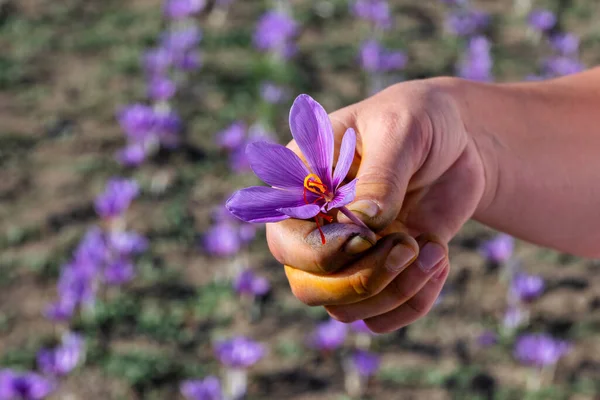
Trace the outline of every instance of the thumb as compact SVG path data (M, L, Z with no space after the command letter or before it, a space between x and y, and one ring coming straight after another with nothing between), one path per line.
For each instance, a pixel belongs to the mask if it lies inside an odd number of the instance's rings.
M415 119L409 116L403 117L400 113L390 112L381 112L381 108L376 104L371 105L366 101L354 106L337 111L330 116L335 130L353 127L357 134L357 156L350 173L358 179L355 200L346 207L375 231L381 231L391 224L397 217L402 207L409 183L413 174L426 157L428 139L422 134L420 126Z

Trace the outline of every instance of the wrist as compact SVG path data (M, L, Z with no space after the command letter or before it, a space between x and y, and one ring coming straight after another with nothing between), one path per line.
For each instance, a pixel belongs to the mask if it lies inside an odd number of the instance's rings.
M452 77L435 78L440 87L451 96L458 108L464 129L470 143L469 147L473 148L480 163L484 182L484 189L473 216L477 220L485 218L497 198L501 169L499 165L499 144L503 142L498 138L494 129L489 127L495 125L488 119L488 113L481 110L490 109L496 101L494 97L498 96L498 91L503 91L499 85L485 84Z

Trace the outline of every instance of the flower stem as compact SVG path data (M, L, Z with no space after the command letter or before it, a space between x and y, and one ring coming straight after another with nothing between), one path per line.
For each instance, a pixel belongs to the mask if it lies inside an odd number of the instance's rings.
M368 226L349 210L344 206L339 208L339 210L355 224L364 228L372 232L370 228Z

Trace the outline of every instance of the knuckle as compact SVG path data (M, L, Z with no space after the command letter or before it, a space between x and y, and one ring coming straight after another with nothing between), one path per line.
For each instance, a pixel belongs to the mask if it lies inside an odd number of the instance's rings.
M408 293L408 289L401 279L398 277L393 279L388 287L391 292L392 296L398 301L403 303L410 298L410 293Z
M370 278L370 274L365 274L363 271L353 274L348 277L348 281L350 285L353 289L356 294L361 298L368 298L373 294L374 290L372 282Z

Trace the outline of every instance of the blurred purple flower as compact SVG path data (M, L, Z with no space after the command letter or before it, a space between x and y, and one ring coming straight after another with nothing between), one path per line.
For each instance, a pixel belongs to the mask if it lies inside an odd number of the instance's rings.
M270 285L268 281L265 277L257 276L251 269L246 269L241 272L235 279L233 283L233 287L235 291L239 294L244 294L254 296L263 296L270 291Z
M374 25L380 29L386 29L391 27L392 23L392 17L389 5L387 0L355 0L351 5L351 11L354 16L374 24Z
M30 372L18 372L8 369L4 369L0 371L0 400L37 400L45 398L51 394L56 389L56 383L38 374Z
M132 104L121 109L117 114L117 118L121 127L131 141L137 142L141 142L145 141L148 135L152 134L155 127L156 121L155 112L151 107L141 104Z
M251 242L256 236L257 231L257 227L255 225L248 223L241 223L239 227L239 237L243 244L247 244Z
M275 222L290 218L309 219L328 212L332 209L343 207L354 199L356 179L344 185L342 183L347 174L354 157L356 141L354 129L348 129L342 140L339 158L334 172L332 172L334 147L332 126L328 116L322 106L307 95L301 95L295 101L290 112L290 126L293 136L307 160L310 167L310 171L296 154L284 146L263 142L256 142L247 146L247 155L255 174L272 187L254 187L243 189L233 194L226 204L229 211L235 216L246 222Z
M156 133L161 145L167 148L174 148L178 146L179 142L179 135L183 128L183 122L175 110L163 110L156 112L155 119Z
M245 144L246 132L246 126L243 122L237 121L232 124L222 131L217 134L216 141L219 147L230 151L234 151L238 149Z
M242 336L239 336L231 339L219 342L215 346L215 354L219 361L225 366L231 368L247 368L253 365L260 360L264 356L266 351L263 345Z
M118 286L132 281L135 276L135 268L133 264L129 259L123 258L118 258L108 263L103 272L104 282L109 285Z
M450 32L458 36L470 36L479 33L487 27L490 22L490 18L488 14L482 11L466 8L462 8L451 12L447 15L446 22L446 26Z
M151 76L164 73L170 68L173 63L173 57L172 52L162 47L158 47L149 50L145 52L142 59L142 63L147 74L151 75Z
M537 275L530 275L519 273L513 277L510 287L510 295L522 302L529 302L539 297L543 293L545 285L542 277Z
M577 73L583 71L586 67L578 60L573 58L562 56L555 56L557 57L552 57L546 60L544 64L544 69L548 75L556 77L569 75Z
M513 256L515 243L513 237L507 234L501 233L492 239L486 242L482 245L480 250L485 259L491 262L499 263L508 261Z
M316 349L323 351L332 351L340 347L344 344L348 330L348 325L333 319L331 319L318 325L309 337L309 344Z
M74 263L84 264L88 264L88 267L94 267L99 268L99 265L106 260L108 250L105 241L105 236L102 230L99 227L95 226L88 229L74 251L73 255Z
M64 322L69 321L72 317L75 311L77 304L70 299L62 299L61 297L58 301L47 306L43 313L44 317L52 321L57 322Z
M519 307L513 306L509 306L506 310L503 318L502 325L505 329L509 331L513 331L521 326L525 321L527 317L523 311Z
M272 82L265 82L261 85L260 92L261 98L266 102L272 104L277 104L281 102L285 99L287 94L285 88L281 86L277 85Z
M181 19L185 18L190 17L202 11L206 4L206 0L166 0L163 7L163 12L166 17L172 19Z
M482 36L471 37L465 54L459 65L458 71L458 75L463 78L478 81L492 81L492 76L491 72L493 65L490 50L491 45L488 39Z
M526 334L519 337L516 342L514 350L514 355L521 363L541 368L548 366L555 365L559 359L569 352L571 347L567 342L555 339L547 334Z
M182 54L197 47L202 38L202 31L197 27L193 25L163 33L161 40L161 46L166 49L176 54Z
M200 52L196 50L191 50L179 55L175 60L175 65L180 69L186 71L193 71L199 69L202 65L202 58Z
M405 68L407 61L406 55L400 51L390 51L382 47L380 43L375 38L362 43L360 51L360 59L362 68L368 72L383 72L396 71Z
M218 378L214 376L208 376L202 380L192 380L184 381L179 388L183 396L188 400L223 400L223 396L220 382Z
M528 24L534 29L543 32L547 31L551 29L556 25L557 19L554 13L549 10L545 9L533 9L528 16Z
M209 255L223 257L228 257L236 255L240 251L241 243L238 230L231 223L217 223L206 231L203 237L203 245L205 250Z
M484 331L477 339L477 343L482 347L489 347L495 345L498 341L498 337L496 333L492 331Z
M560 33L554 35L549 39L552 47L556 51L562 55L567 56L572 56L577 54L579 47L580 41L578 36L574 34L570 33Z
M79 335L74 333L68 332L63 335L61 345L54 349L43 349L38 353L37 360L38 367L43 373L48 375L63 376L68 374L81 362L84 357L85 345L83 338Z
M259 50L265 52L271 52L280 56L281 58L286 59L294 55L296 50L293 40L298 33L298 24L286 13L274 10L270 10L263 15L258 22L253 39L255 47Z
M156 75L151 78L148 82L147 91L147 96L151 99L155 101L166 101L172 98L176 93L177 88L175 83L170 79L164 76Z
M381 363L381 360L379 355L369 352L361 350L354 352L351 358L353 365L361 376L368 377L375 375L379 368Z
M129 167L135 167L141 165L147 156L145 147L143 143L133 143L128 145L124 148L118 151L116 158L122 165Z
M371 331L363 320L358 320L349 324L351 329L355 332L358 333L374 335L374 332Z
M134 232L120 231L110 232L107 236L107 243L109 248L120 256L129 256L139 254L147 250L149 243L146 238Z
M118 216L128 209L131 203L139 194L139 185L133 180L117 178L111 178L108 182L103 193L98 196L95 201L95 209L98 215L103 218L110 218Z

